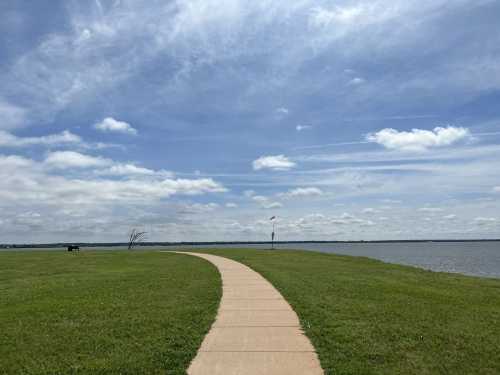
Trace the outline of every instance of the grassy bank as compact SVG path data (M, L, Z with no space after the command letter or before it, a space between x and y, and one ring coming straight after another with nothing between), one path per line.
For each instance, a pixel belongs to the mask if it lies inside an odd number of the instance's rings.
M0 374L137 374L142 373L183 374L214 319L220 296L220 280L216 268L199 258L154 252L82 252L78 254L61 252L18 252L0 253Z
M246 264L262 274L277 287L298 313L304 328L318 351L322 365L327 374L468 374L500 374L500 280L474 278L452 274L436 273L410 267L386 264L375 260L310 252L246 250L235 249L231 250L208 250L207 252L228 257Z

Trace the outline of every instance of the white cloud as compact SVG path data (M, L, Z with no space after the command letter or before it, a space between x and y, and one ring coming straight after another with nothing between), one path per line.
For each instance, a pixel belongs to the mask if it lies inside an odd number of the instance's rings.
M56 151L48 154L44 162L44 163L50 167L59 169L76 168L104 167L112 164L114 161L100 157L96 157L79 153L80 152L68 151Z
M376 26L346 40L346 55L356 59L369 56L372 46L383 52L388 45L395 53L399 44L415 46L415 40L409 36L423 34L416 40L421 43L429 38L428 27L429 15L441 11L445 2L441 0L417 2L395 1L389 5L385 2L357 2L353 5L318 7L318 1L283 2L255 1L250 2L238 1L225 2L223 7L215 0L197 1L180 2L159 7L152 3L117 1L101 10L96 9L96 2L90 2L85 6L68 6L68 22L73 26L63 32L51 34L32 51L20 58L12 72L12 81L22 79L17 91L31 91L41 102L54 101L62 106L80 100L83 96L94 97L95 91L102 91L119 84L159 57L179 67L172 76L177 77L187 75L199 67L250 56L253 60L258 52L265 58L274 77L279 66L275 61L288 51L286 65L292 71L313 58L310 53L317 39L325 38L326 31L308 28L303 18L310 18L310 25L335 29L371 23L384 23L390 15L398 16L397 22ZM460 1L454 6L447 7L442 16L448 16L461 6ZM480 60L474 70L485 70ZM283 18L287 20L287 27L282 27ZM262 43L262 35L267 35L266 43ZM198 47L195 54L192 48L193 44ZM407 20L418 20L413 23Z
M130 163L117 163L105 169L95 171L95 173L99 175L118 176L159 176L171 178L174 174L172 172L163 170L157 171L150 169L138 166L134 164Z
M146 176L155 175L165 177L172 177L173 173L163 170L157 171L137 166L132 163L117 163L109 159L87 155L74 151L57 151L48 153L44 161L44 165L51 168L65 169L70 168L87 168L110 167L105 169L97 169L93 172L98 175L121 176L141 175ZM86 143L77 135L66 130L60 133L36 137L18 137L8 132L0 131L0 147L26 147L38 145L47 146L65 146L72 145L85 148L91 148L100 149L110 147L117 147L117 145L99 143L93 144Z
M235 203L229 202L225 204L225 207L228 208L236 208L239 206Z
M381 202L389 204L401 204L402 202L401 200L389 199L382 199Z
M255 195L251 197L253 200L259 203L263 202L267 202L268 200L268 198L263 196Z
M286 156L282 155L276 155L274 156L263 156L253 161L252 165L254 170L268 169L275 170L288 170L296 166L296 163L289 160Z
M21 156L15 155L7 155L9 156L0 155L0 167L1 165L0 171L4 171L2 172L9 174L18 169L22 170L23 169L30 168L34 166L35 162L30 159Z
M466 128L449 126L445 128L441 127L435 127L432 131L419 129L414 129L410 132L404 131L400 131L390 128L383 129L375 133L371 133L366 136L367 141L377 143L389 149L404 151L424 151L430 148L448 146L470 137L470 131Z
M366 80L360 77L356 77L352 79L348 82L348 85L352 86L356 86L361 85L366 82Z
M424 208L419 208L418 211L422 212L433 213L442 212L443 210L442 208L436 207L422 207Z
M28 212L23 212L17 215L13 218L13 222L18 225L20 225L27 226L32 228L37 227L42 227L44 220L41 214L37 212L27 211Z
M114 132L133 135L137 135L137 130L128 123L123 121L118 121L111 117L108 117L93 126L96 129L105 132Z
M253 196L257 194L256 193L254 190L245 190L243 193L244 196L248 198Z
M316 231L321 232L326 230L331 231L336 231L336 227L351 226L370 227L375 225L374 221L368 220L360 219L348 213L344 213L339 216L332 216L321 214L310 214L290 223L290 226L298 230Z
M251 197L251 199L258 203L261 208L266 209L275 209L280 208L283 206L280 202L276 202L270 201L270 199L269 198L264 196L255 195Z
M23 125L26 119L27 114L25 109L14 105L5 101L0 98L0 129L10 129L19 127Z
M297 125L296 127L296 131L300 132L300 131L312 129L312 126L308 125Z
M500 193L500 186L497 186L493 188L493 191L499 193Z
M74 134L67 130L60 133L37 137L18 137L8 132L0 131L0 147L22 147L35 145L54 146L58 146L68 144L78 144L82 143L82 139L77 135Z
M58 167L79 167L98 168L114 162L108 159L79 154L51 153L43 164L20 156L0 156L0 206L4 206L10 202L31 207L49 207L53 205L63 208L79 208L79 204L89 205L97 210L102 204L111 205L115 202L120 202L124 204L145 203L151 203L176 194L191 195L225 192L226 188L210 178L194 179L181 179L165 178L156 175L146 179L138 179L133 176L125 180L120 180L104 178L93 178L87 174L78 175L79 168L75 170L75 174L69 177L51 174L49 169L44 168L45 165L54 165ZM63 159L71 160L64 164Z
M492 155L500 154L500 145L476 145L471 147L452 148L442 149L436 149L431 153L405 153L395 150L380 150L364 152L336 153L330 153L311 155L305 155L295 156L294 159L298 161L318 162L365 163L368 159L371 162L388 162L390 163L408 161L414 162L419 161L450 160L450 161L467 159L469 160L484 159Z
M455 220L457 217L458 216L454 214L451 214L443 216L443 219L450 220Z
M269 209L278 209L284 206L279 202L269 202L271 203L264 204L263 203L262 208Z
M298 188L292 189L284 193L279 194L279 196L285 199L288 199L304 197L310 197L323 195L323 191L318 188L314 187L310 187L302 188Z
M316 7L312 8L309 21L311 24L317 27L326 27L333 23L349 24L356 21L367 10L361 5L356 6L348 7L342 7L338 6L331 10L321 7Z
M493 217L476 217L474 220L474 222L478 225L488 225L495 224L497 223L497 219Z
M70 3L65 9L69 27L40 37L41 41L7 64L0 76L0 91L5 97L21 99L27 110L16 107L9 118L0 116L0 128L22 126L27 119L32 124L50 124L60 109L67 108L62 117L70 123L73 116L100 112L101 104L95 108L96 98L106 100L104 107L111 108L127 120L131 99L147 121L163 118L173 108L192 108L193 87L204 87L195 97L199 112L217 114L206 110L209 102L219 108L230 108L257 123L260 109L271 107L262 115L280 118L274 110L281 105L290 106L294 119L289 130L293 132L297 121L313 121L324 136L335 133L337 124L326 125L330 114L340 117L377 117L376 110L395 103L394 113L418 113L424 107L431 113L441 113L430 102L439 102L438 108L460 107L499 87L499 66L490 50L478 47L474 35L459 50L449 43L459 24L472 13L479 18L491 8L481 1L473 4L460 0L451 4L442 0L375 2L362 1L329 3L311 12L320 3L316 1L239 1L192 0L167 3L160 7L153 3L114 1L98 10L99 2L89 2L84 5ZM373 197L393 196L402 197L408 205L414 204L416 185L420 194L432 193L432 186L440 186L441 195L464 197L456 192L483 193L500 184L497 172L499 156L482 147L486 161L471 163L467 156L459 155L452 169L447 162L394 163L399 151L380 150L382 155L361 156L361 163L336 163L339 167L351 169L312 173L261 175L250 177L222 177L242 189L274 186L284 191L297 186L317 186L336 193L349 208L351 196L364 206L355 206L354 210L375 204ZM113 163L107 166L71 171L71 176L81 172L80 180L109 181L124 176L155 191L161 178L159 172L138 165ZM366 74L367 83L353 90L344 90L343 84L356 77L365 77L364 71L341 72L347 67L358 68L373 60L373 52L391 67L373 80ZM401 57L418 61L420 48L436 38L437 28L444 48L455 51L443 60L438 49L429 48L427 63L421 60L421 69L409 69L392 64ZM170 67L158 70L153 84L139 96L134 86L140 82L146 67L153 69L156 65ZM399 214L400 228L414 230L415 207L408 207L408 215ZM496 212L474 208L473 212L457 210L461 217L496 216ZM298 94L329 101L327 107L295 101ZM201 225L184 226L186 238L195 233ZM118 180L122 196L131 194L132 185L126 187ZM451 148L419 155L437 158ZM79 181L66 178L68 190L79 187ZM10 172L19 178L24 189L25 175L13 168ZM164 231L166 236L181 236L183 231L174 229ZM370 156L386 158L389 162L375 164ZM17 159L18 169L25 169L29 161ZM388 22L384 9L398 16ZM214 102L206 99L203 93L220 98ZM332 204L324 207L325 213L337 208ZM353 239L367 234L364 230L352 235ZM37 163L40 174L50 170ZM222 120L218 125L222 134L226 126ZM217 235L206 229L205 238ZM380 168L353 171L352 168ZM450 75L450 67L460 73ZM300 158L293 156L292 160L300 164ZM478 29L476 34L491 35ZM36 183L45 184L42 176ZM395 168L390 174L383 169ZM365 27L370 22L379 24ZM9 204L5 198L0 204ZM384 228L383 235L391 233ZM241 217L246 220L246 210ZM291 209L287 216L295 214Z
M187 204L180 207L179 212L181 213L194 214L198 214L202 213L211 212L220 207L217 203L211 203L203 204L199 203L195 203L193 204Z
M280 107L275 110L276 114L280 115L281 116L285 116L289 114L289 109L284 107Z
M366 208L362 210L362 213L367 214L375 214L379 212L379 211L373 208Z
M173 194L179 193L177 194L196 195L203 194L209 192L225 192L228 190L220 184L216 182L210 178L204 178L200 179L196 179L192 180L188 179L166 179L160 182L162 184L171 187L175 191Z

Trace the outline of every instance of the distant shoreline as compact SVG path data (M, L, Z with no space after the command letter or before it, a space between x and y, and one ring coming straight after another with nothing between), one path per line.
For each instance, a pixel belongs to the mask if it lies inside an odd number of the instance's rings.
M500 239L437 239L435 240L427 239L421 240L391 240L341 241L337 240L325 241L275 241L274 244L312 244L316 243L320 244L337 243L368 243L416 243L439 242L500 242ZM68 242L62 243L27 244L0 244L0 249L19 248L61 248L66 247L71 244L83 247L111 247L126 246L129 244L124 242L102 243ZM144 242L136 245L139 246L183 246L208 245L260 245L271 244L271 241L204 241L202 242Z

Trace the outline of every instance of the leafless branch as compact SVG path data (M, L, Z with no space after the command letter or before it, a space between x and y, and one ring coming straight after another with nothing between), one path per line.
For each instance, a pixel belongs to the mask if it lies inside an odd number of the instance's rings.
M136 231L138 230L134 228L130 233L128 247L129 250L139 243L145 240L147 235L147 232L142 232Z

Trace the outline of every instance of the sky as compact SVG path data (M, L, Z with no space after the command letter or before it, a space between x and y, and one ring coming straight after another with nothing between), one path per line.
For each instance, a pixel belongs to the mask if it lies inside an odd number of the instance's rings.
M346 240L500 238L500 2L489 0L344 0L180 0L174 1L138 0L52 1L4 0L0 7L0 243L16 243L125 241L132 228L147 231L149 241L269 240L274 215L278 240Z

